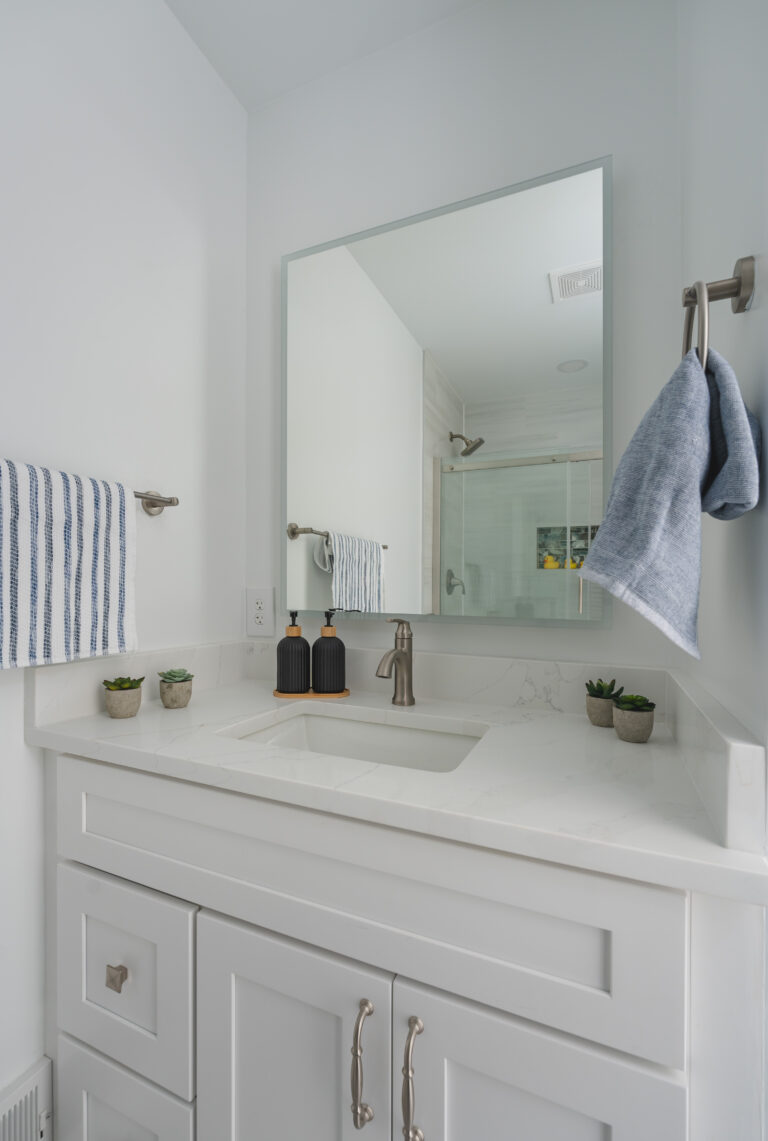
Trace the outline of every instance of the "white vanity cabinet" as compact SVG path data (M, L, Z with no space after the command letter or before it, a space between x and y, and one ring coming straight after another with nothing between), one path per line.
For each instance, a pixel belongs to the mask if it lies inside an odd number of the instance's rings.
M402 1137L404 1106L413 1141L450 1141L476 1137L500 1141L516 1135L538 1141L719 1141L755 1083L749 1060L760 1053L742 1031L750 994L721 1012L711 973L743 972L738 940L712 936L743 921L744 906L734 902L724 928L722 907L680 890L623 879L68 756L56 757L58 844L62 884L59 938L70 944L69 961L80 964L85 945L116 956L120 924L136 913L138 939L158 943L157 995L147 1008L158 1021L137 1030L114 1019L116 998L95 1011L74 992L58 1001L66 1017L58 1028L110 1065L121 1065L126 1084L149 1079L158 1094L197 1117L196 1141L256 1141L277 1136L291 1141L346 1141L359 1134L376 1141ZM189 1071L191 1032L167 1038L170 1054L156 1070L131 1042L146 1035L148 1045L181 994L189 1001L173 1025L196 1027L193 1070ZM195 955L194 993L161 971L164 944L175 947L183 979ZM758 1141L752 1101L728 1141ZM412 1048L413 1102L402 1074L408 1037ZM113 1141L110 1134L71 1132L64 1141ZM126 952L139 964L146 944L123 940ZM722 1067L741 1088L737 1095L721 1084ZM748 922L758 925L763 910L753 907ZM177 1141L155 1129L148 1138Z

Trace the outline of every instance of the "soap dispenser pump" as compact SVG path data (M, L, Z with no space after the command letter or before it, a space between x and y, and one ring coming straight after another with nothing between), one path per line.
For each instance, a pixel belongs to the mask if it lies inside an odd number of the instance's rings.
M336 628L332 624L333 610L329 610L325 612L326 625L321 628L321 636L314 643L312 649L312 671L313 691L318 694L345 694L345 648L343 642L336 636Z
M301 627L296 624L297 611L290 611L291 622L286 628L286 635L279 643L277 649L277 683L276 694L307 694L310 688L310 646L306 639L302 637Z

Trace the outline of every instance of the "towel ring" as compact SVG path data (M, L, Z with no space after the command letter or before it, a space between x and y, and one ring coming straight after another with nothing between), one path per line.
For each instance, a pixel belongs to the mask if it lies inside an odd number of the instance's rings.
M696 295L696 306L686 307L684 317L683 348L683 357L691 350L694 314L698 312L698 329L697 350L702 369L706 369L709 335L709 296L707 283L700 280L694 284L693 289Z

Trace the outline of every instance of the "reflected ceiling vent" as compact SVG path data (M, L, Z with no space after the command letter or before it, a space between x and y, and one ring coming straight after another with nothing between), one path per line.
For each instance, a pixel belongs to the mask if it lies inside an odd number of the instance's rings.
M549 278L553 302L555 303L602 290L603 271L602 262L593 262L549 272Z

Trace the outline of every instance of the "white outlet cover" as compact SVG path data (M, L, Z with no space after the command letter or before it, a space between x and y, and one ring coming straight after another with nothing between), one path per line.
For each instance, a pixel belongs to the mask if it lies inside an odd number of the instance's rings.
M259 637L273 637L275 632L274 587L264 588L251 587L246 589L246 631L248 636Z

